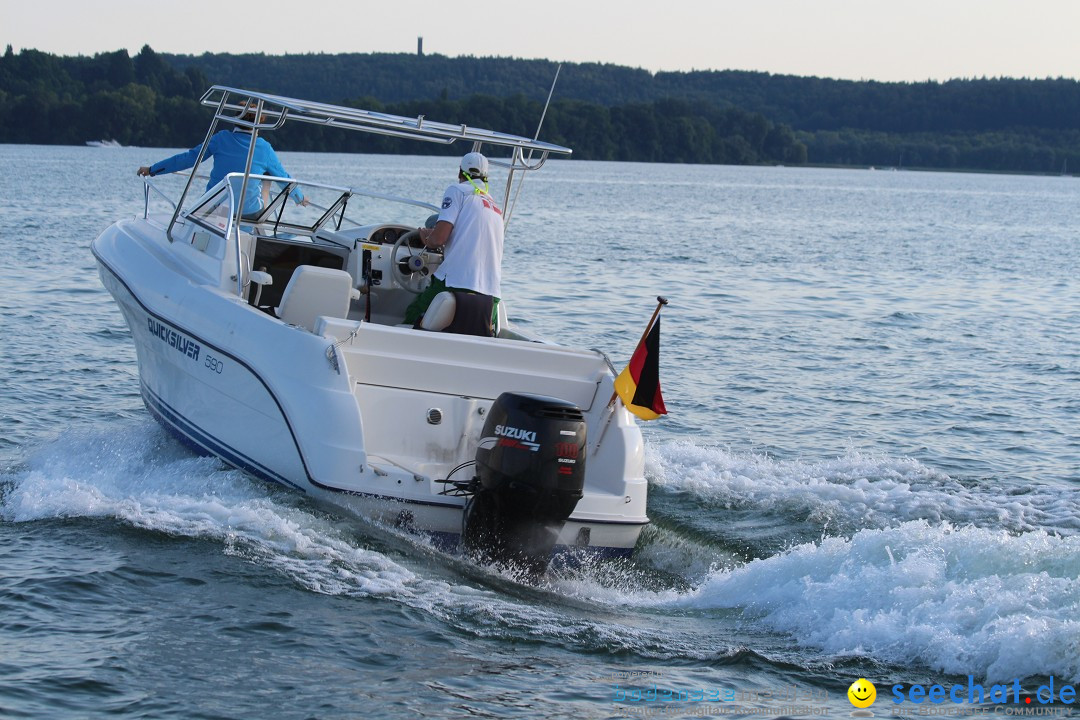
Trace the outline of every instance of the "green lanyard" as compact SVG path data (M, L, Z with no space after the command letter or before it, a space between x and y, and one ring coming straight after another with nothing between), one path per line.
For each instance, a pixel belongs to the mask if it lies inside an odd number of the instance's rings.
M489 190L489 184L485 179L484 183L484 187L480 188L473 180L473 179L469 173L462 171L463 175L474 188L474 194L479 195L490 195Z

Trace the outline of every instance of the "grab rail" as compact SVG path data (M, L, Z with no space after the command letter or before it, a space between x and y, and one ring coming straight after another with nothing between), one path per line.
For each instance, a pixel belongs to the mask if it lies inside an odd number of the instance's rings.
M144 188L144 208L143 219L148 219L149 211L150 189L156 193L175 210L178 204L153 182L152 177L148 176L143 178ZM202 179L208 179L209 175L196 173L194 177ZM174 173L186 177L192 173L182 171Z

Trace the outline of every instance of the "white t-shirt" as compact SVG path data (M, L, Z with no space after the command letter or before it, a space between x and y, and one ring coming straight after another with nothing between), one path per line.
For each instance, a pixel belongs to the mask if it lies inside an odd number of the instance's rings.
M444 249L444 261L434 275L446 282L447 287L466 289L499 298L504 235L502 211L488 194L478 192L474 186L466 181L449 186L444 195L439 220L451 223L453 228Z

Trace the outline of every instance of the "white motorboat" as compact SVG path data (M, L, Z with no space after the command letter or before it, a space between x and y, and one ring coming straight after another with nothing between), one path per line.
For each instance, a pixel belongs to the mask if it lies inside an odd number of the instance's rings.
M104 139L102 140L88 140L85 144L90 147L111 148L121 148L122 146L118 141L109 139Z
M146 204L142 216L110 225L91 245L103 283L121 308L136 346L142 395L151 414L182 441L256 477L275 481L368 518L430 535L441 544L465 544L482 557L520 559L543 566L551 555L567 548L605 555L629 555L647 521L642 435L632 415L613 396L614 368L602 352L559 346L525 334L509 323L502 300L497 337L474 337L404 326L404 310L441 261L439 252L424 249L415 229L439 208L422 201L296 179L234 173L201 195L193 191L194 170L175 203L159 185L162 179L144 178ZM243 126L255 132L298 122L438 143L462 143L462 151L483 150L507 175L503 198L506 223L522 178L568 148L514 135L215 86L201 100L216 110L206 138L222 127ZM241 216L241 199L252 183L265 183L260 212ZM312 202L307 207L285 202L296 187ZM161 214L151 210L163 198L169 202ZM257 105L259 122L245 110Z

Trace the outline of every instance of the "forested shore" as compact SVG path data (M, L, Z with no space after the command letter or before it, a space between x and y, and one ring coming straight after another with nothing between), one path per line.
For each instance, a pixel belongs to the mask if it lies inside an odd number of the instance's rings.
M542 139L572 147L576 158L623 161L732 164L815 164L1051 173L1080 168L1080 82L1068 79L980 79L919 83L859 82L729 71L658 73L610 65L566 64L542 130ZM222 84L448 122L484 126L532 137L557 65L551 61L399 54L296 55L163 55L146 46L133 57L124 50L69 58L27 49L16 53L9 47L0 59L0 143L81 144L88 140L113 139L125 145L183 147L196 143L205 131L210 111L199 106L198 97L210 84ZM393 139L295 125L272 134L271 139L282 150L353 152L417 152Z

